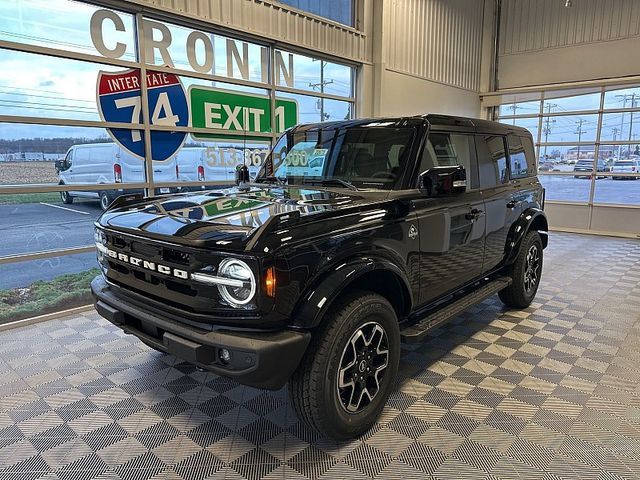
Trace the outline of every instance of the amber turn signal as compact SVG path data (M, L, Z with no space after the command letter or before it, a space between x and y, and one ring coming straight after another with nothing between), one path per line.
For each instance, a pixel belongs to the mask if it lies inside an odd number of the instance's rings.
M274 297L275 295L276 280L275 275L274 267L270 267L266 270L264 279L265 293L268 297Z

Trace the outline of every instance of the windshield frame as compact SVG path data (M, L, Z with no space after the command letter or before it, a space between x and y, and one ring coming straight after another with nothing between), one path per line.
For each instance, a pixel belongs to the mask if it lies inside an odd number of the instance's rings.
M342 123L324 126L319 124L297 126L285 131L278 139L270 151L254 180L254 183L275 183L281 185L295 186L310 185L328 187L328 185L322 185L323 181L331 183L330 188L387 191L407 189L407 179L413 172L415 165L415 153L419 147L421 138L426 130L425 124L385 122L385 124L372 126L357 124L351 125ZM283 147L282 143L286 141L287 151L291 150L290 144L294 144L293 139L295 135L311 133L332 132L332 142L331 150L336 137L335 132L341 130L345 131L363 129L402 129L411 131L404 149L398 160L400 166L405 165L392 181L380 182L371 182L369 177L365 177L361 180L356 177L339 175L335 176L291 175L284 177L274 177L273 158ZM334 156L336 152L330 151L329 155ZM345 183L344 187L337 184L341 182Z

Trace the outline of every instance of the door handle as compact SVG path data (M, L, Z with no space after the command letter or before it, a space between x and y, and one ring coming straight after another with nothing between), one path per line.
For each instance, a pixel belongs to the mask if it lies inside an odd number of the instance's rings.
M517 202L513 201L508 201L506 205L508 209L512 209L516 207Z

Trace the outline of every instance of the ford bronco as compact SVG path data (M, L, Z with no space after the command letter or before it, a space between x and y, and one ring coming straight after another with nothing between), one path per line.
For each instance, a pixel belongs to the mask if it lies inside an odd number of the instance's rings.
M152 347L249 386L277 390L287 384L291 402L301 420L330 438L343 439L361 435L376 421L392 389L399 364L401 342L416 342L472 305L497 293L508 307L525 308L532 302L540 282L548 225L543 209L544 191L537 177L532 135L524 129L488 121L437 115L400 118L364 119L297 126L283 133L254 180L249 181L245 166L238 169L238 186L193 193L143 199L139 196L120 196L96 222L95 240L102 274L91 282L96 309L106 319Z

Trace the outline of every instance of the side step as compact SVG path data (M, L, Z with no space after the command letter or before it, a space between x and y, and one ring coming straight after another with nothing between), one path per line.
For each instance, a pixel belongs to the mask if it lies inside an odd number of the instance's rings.
M513 280L509 277L499 277L461 297L454 301L430 314L418 322L403 329L400 333L402 342L409 343L416 343L421 341L427 334L431 330L457 316L468 308L490 297L510 285Z

